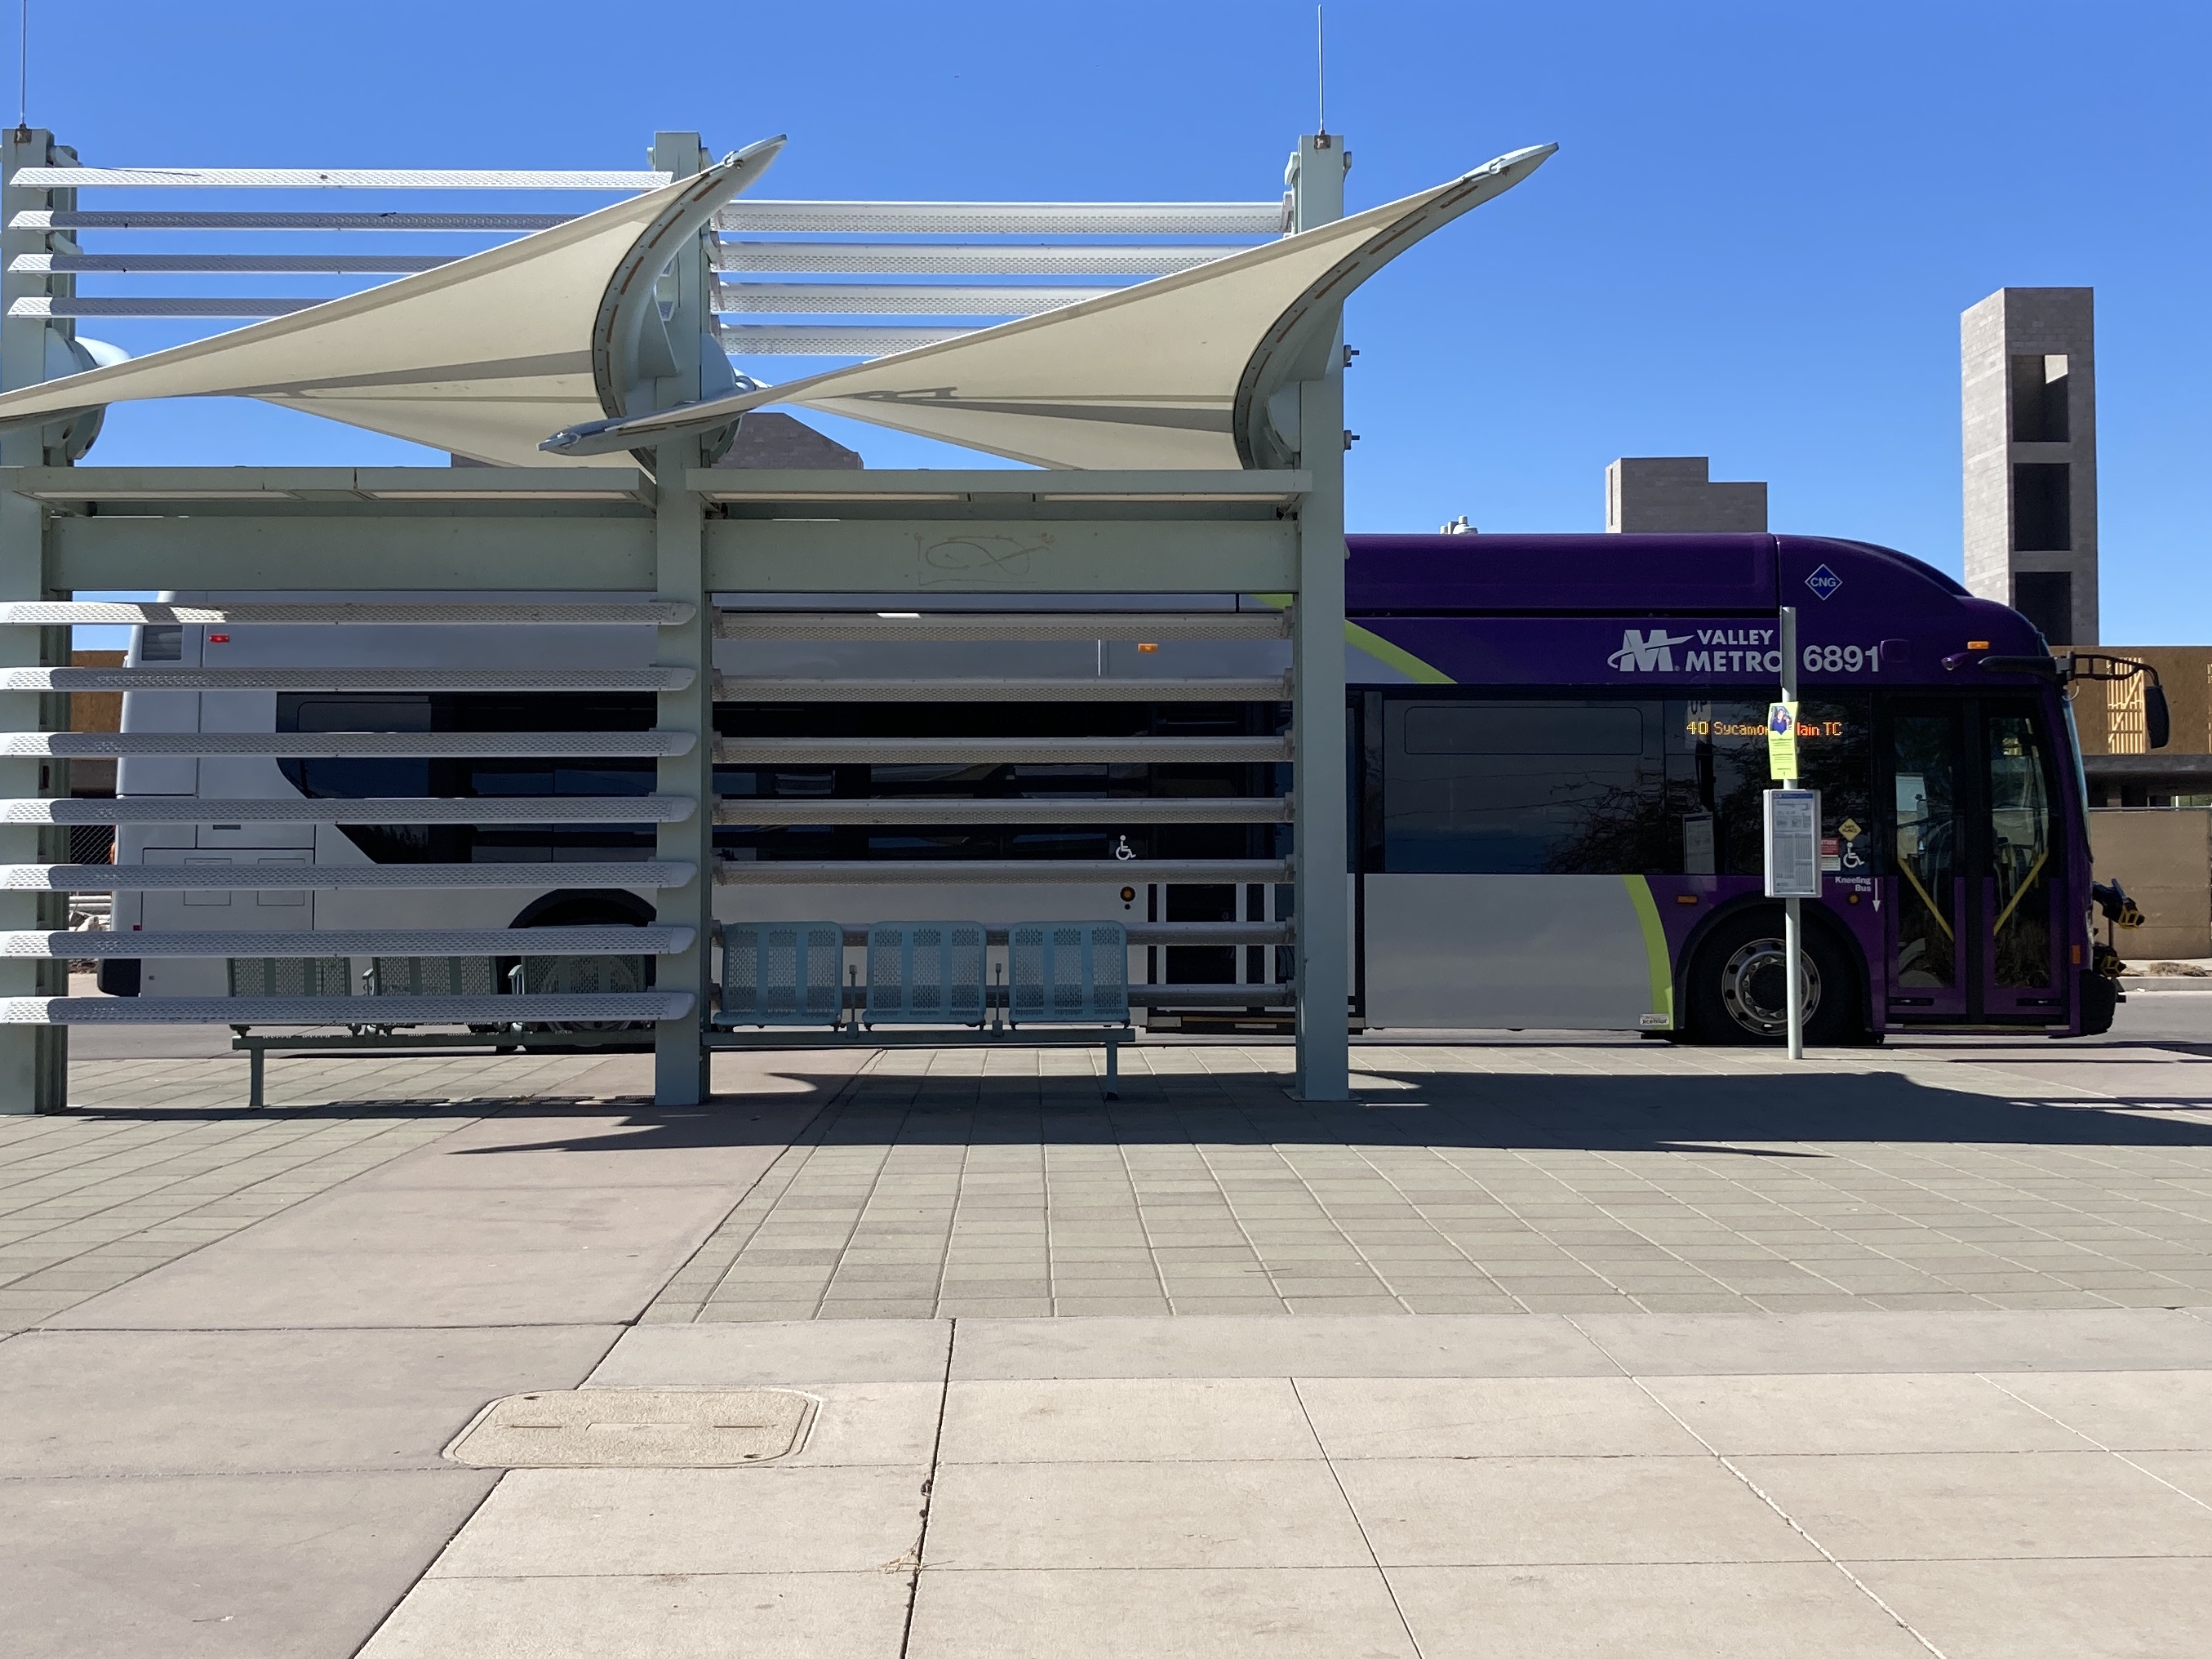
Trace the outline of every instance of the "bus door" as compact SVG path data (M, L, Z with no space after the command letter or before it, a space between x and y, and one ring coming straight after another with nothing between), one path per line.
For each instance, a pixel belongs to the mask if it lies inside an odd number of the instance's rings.
M1887 739L1893 873L1884 879L1889 1019L1893 1024L2058 1023L2067 1006L2052 913L2056 875L2048 747L2031 702L1901 701L1892 707Z
M1982 811L1985 837L1978 879L1983 918L1981 985L1984 1012L1991 1018L2055 1023L2066 1017L2066 980L2058 959L2063 928L2056 924L2057 878L2063 866L2054 842L2051 758L2032 704L1984 702L1980 715Z

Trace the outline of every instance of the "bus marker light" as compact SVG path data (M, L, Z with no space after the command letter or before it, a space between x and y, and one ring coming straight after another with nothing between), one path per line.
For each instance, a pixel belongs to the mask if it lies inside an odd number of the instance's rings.
M207 636L209 643L230 643L231 637L228 633L213 633Z
M1675 898L1675 902L1680 905L1693 906L1698 901L1696 896L1690 894L1678 894Z
M1150 642L1139 642L1136 647L1140 653L1158 653L1159 647L1157 643Z
M1971 640L1966 643L1967 650L1985 651L1990 649L1990 642L1985 640L1978 641Z

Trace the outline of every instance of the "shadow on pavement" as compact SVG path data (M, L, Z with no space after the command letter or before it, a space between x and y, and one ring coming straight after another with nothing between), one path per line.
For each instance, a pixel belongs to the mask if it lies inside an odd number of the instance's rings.
M1395 1085L1343 1105L1292 1101L1277 1076L1214 1073L1123 1077L1121 1101L1107 1102L1080 1078L880 1076L804 1078L827 1103L799 1138L817 1145L1286 1145L1692 1152L1766 1158L1819 1158L1802 1144L1879 1143L2161 1147L2212 1147L2212 1124L2134 1115L2109 1103L2062 1105L1933 1088L1893 1072L1802 1078L1433 1073L1366 1066L1361 1075ZM599 1121L588 1133L467 1151L468 1157L550 1150L604 1152L740 1145L757 1121L766 1139L791 1139L795 1115L763 1101L665 1111L611 1104L585 1112ZM624 1111L620 1123L605 1123L608 1110Z

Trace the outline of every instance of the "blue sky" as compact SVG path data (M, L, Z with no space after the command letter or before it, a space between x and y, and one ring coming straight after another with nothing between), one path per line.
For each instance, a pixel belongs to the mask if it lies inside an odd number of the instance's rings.
M2212 138L2201 76L2212 55L2212 8L2174 3L1656 4L1437 5L1338 0L1329 7L1329 125L1350 137L1353 208L1392 199L1522 144L1556 140L1561 153L1529 183L1411 252L1353 301L1349 521L1355 529L1430 529L1462 511L1491 531L1601 528L1602 467L1617 454L1710 454L1717 477L1769 480L1774 528L1882 541L1955 572L1960 563L1957 313L2000 285L2097 288L2105 637L2136 644L2212 641L2212 573L2200 500L2212 436L2212 309L2203 302ZM96 164L640 167L653 130L698 128L718 151L778 131L793 140L760 194L830 198L1260 199L1278 193L1284 155L1314 118L1312 8L1269 0L1128 0L1110 8L975 3L662 9L498 0L380 0L376 7L33 0L30 113ZM248 404L118 407L94 462L401 462L429 456L375 436ZM875 465L975 464L959 453L863 428L839 428ZM119 323L95 330L140 351L168 337ZM689 33L654 38L655 21L684 17Z

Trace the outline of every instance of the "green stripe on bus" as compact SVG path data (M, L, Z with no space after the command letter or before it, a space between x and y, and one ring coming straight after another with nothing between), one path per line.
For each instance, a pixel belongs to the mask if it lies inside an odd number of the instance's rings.
M1641 875L1626 875L1622 878L1638 921L1645 951L1653 1013L1664 1018L1666 1029L1674 1029L1674 1000L1669 951L1657 908L1647 879Z
M1436 684L1455 684L1451 678L1430 664L1364 628L1347 621L1344 628L1346 642L1371 655L1417 683Z

